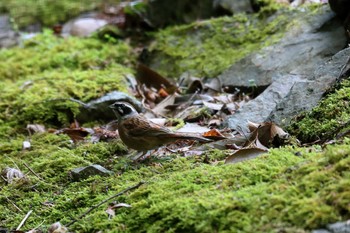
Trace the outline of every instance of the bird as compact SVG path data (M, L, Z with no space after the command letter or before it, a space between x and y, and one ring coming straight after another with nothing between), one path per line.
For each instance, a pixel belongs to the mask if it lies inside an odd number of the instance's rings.
M143 116L138 113L132 105L127 102L120 101L113 103L110 107L116 115L118 122L118 130L120 138L125 145L130 148L143 152L143 154L150 150L156 149L166 144L179 140L183 139L194 140L204 142L209 142L212 140L199 136L194 136L186 134L173 132L169 129L165 127L152 122Z

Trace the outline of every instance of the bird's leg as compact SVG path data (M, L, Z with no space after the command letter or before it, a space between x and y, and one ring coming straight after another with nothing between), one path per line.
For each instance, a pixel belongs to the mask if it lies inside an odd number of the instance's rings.
M151 155L150 151L144 151L137 153L136 156L135 156L131 159L134 161L138 161L143 160Z

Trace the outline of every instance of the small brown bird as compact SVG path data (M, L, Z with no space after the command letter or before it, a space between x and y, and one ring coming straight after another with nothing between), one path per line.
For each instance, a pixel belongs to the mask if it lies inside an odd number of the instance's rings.
M117 102L109 106L112 108L118 119L118 129L121 140L129 147L136 150L141 151L145 153L149 150L155 149L163 145L177 140L184 139L195 140L205 142L210 142L211 140L198 136L193 136L185 134L173 132L167 128L154 123L148 120L144 117L138 114L132 105L126 102Z

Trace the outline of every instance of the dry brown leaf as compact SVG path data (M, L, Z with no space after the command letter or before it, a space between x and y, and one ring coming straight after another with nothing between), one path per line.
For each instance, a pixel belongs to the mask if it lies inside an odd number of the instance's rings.
M271 129L271 135L273 139L276 135L277 136L281 139L287 139L289 138L289 134L286 132L280 127L273 123L272 122Z
M94 131L91 135L91 142L108 141L110 140L119 138L119 134L117 130L110 130L98 127L96 127L92 130Z
M164 116L165 115L168 113L168 109L166 107L170 105L173 105L175 101L175 94L172 94L167 97L155 106L152 110L156 115Z
M249 140L251 142L255 140L255 138L258 138L262 145L267 146L271 145L272 142L275 137L279 137L278 138L283 140L288 139L289 135L288 133L287 133L281 128L274 123L270 122L266 122L258 124L252 122L248 122L248 127L249 129L252 133Z
M203 134L204 137L207 137L211 139L225 139L226 137L219 132L220 131L216 129L212 129L208 131Z
M153 87L157 89L158 90L162 88L165 88L166 92L172 94L176 91L177 87L168 80L153 70L143 64L139 63L137 70L136 80L137 78L137 80L141 85L144 84L148 87Z
M250 132L252 132L257 129L260 125L259 123L253 123L255 122L248 121L248 128Z
M201 93L203 89L203 85L202 81L198 78L194 78L188 87L186 93Z
M212 78L210 82L207 84L205 84L205 87L209 88L211 90L219 93L222 92L222 88L221 81L219 78Z
M229 164L236 163L246 160L255 158L262 154L266 153L268 151L258 148L244 148L239 150L238 150L226 158L225 163L225 164Z
M90 128L72 128L74 129L69 128L65 128L55 132L58 134L62 134L60 133L67 134L76 144L76 142L84 140L85 137L94 133L94 130Z
M163 98L166 98L168 95L169 97L169 95L165 89L163 88L162 88L158 91L158 95Z
M213 127L213 126L216 127L221 125L222 120L221 119L213 118L209 120L208 125L208 126Z

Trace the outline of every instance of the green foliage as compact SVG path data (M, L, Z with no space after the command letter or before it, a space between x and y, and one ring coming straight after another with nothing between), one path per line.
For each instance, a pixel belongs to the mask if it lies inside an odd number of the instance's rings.
M349 125L348 125L350 114L350 108L349 104L350 98L350 80L345 80L341 85L341 87L333 93L330 94L319 103L312 111L301 114L291 125L288 130L290 132L295 135L301 140L305 142L310 141L314 141L320 139L332 139L336 134L349 129Z

